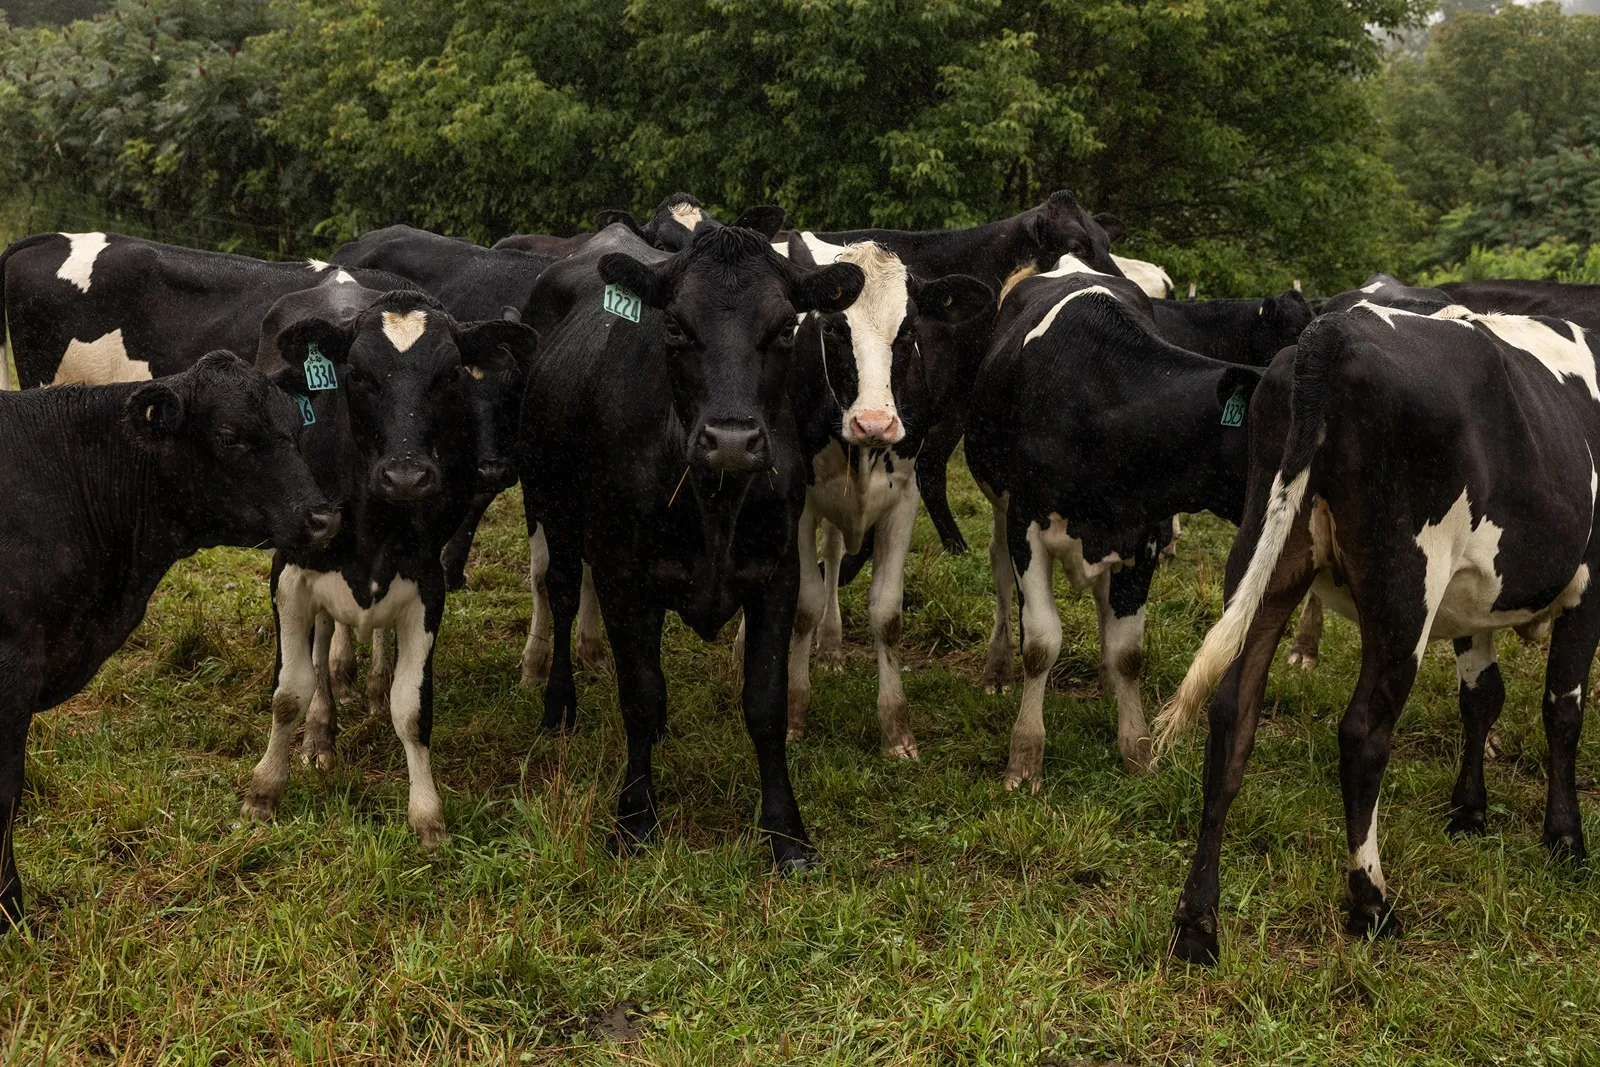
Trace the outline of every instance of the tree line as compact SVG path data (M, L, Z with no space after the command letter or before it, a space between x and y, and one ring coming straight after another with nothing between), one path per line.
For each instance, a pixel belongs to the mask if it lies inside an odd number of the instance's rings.
M0 181L32 228L114 228L266 256L313 255L370 227L402 221L486 243L512 232L575 232L602 206L647 211L666 193L688 189L728 216L754 203L778 203L804 228L959 226L1011 214L1064 187L1129 224L1128 251L1155 259L1209 295L1270 291L1298 277L1309 291L1335 291L1379 268L1425 276L1516 251L1553 271L1582 272L1600 217L1600 19L1562 15L1556 5L1454 13L1423 33L1425 0L562 0L114 0L87 20L0 28Z

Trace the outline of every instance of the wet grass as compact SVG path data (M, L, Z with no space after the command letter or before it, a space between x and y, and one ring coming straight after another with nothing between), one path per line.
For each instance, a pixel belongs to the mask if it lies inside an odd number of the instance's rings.
M516 685L528 604L520 507L502 498L479 540L468 591L452 598L439 650L434 758L453 840L435 855L421 851L405 823L405 763L388 725L345 705L339 769L323 777L298 765L275 825L241 825L238 802L266 736L273 653L263 554L219 549L182 563L163 583L144 626L82 695L34 721L19 842L34 930L0 940L0 1063L563 1063L599 1064L1580 1063L1600 1058L1600 874L1549 864L1540 845L1544 745L1537 707L1544 651L1501 638L1508 697L1501 758L1490 764L1491 835L1470 841L1445 836L1445 807L1460 748L1449 647L1432 649L1401 723L1383 798L1383 853L1406 936L1373 944L1344 935L1340 902L1343 849L1335 725L1354 681L1358 646L1352 625L1331 619L1320 671L1306 676L1277 662L1266 720L1224 849L1223 961L1209 973L1166 962L1169 922L1199 819L1199 746L1191 738L1147 780L1120 773L1111 706L1098 701L1092 601L1061 590L1066 637L1047 710L1046 783L1036 796L1000 787L1016 695L985 696L975 684L990 615L986 506L958 471L954 505L976 552L945 556L924 519L910 560L907 687L922 760L889 764L876 755L875 682L860 581L843 598L850 659L843 673L818 673L808 740L790 749L799 798L826 869L788 882L774 877L753 831L757 786L725 642L706 644L672 622L666 650L672 736L658 749L664 835L656 849L624 861L606 851L608 817L620 780L623 734L609 677L581 681L582 725L568 740L540 732L537 695ZM1187 522L1179 558L1161 567L1150 612L1145 693L1150 706L1175 687L1220 601L1218 582L1232 527L1204 516ZM1583 778L1587 833L1599 841L1593 779ZM1588 730L1579 774L1593 775L1600 753Z

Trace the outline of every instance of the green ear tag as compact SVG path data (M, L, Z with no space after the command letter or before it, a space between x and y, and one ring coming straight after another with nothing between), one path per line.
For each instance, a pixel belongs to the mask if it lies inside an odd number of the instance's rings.
M315 423L316 419L310 398L296 393L292 395L298 404L303 424L307 426Z
M1223 410L1220 424L1225 427L1237 428L1243 425L1246 409L1246 401L1247 391L1245 385L1240 385L1225 404Z
M307 344L307 356L304 362L304 373L308 389L314 391L326 391L338 389L338 384L334 364L323 355L315 344Z
M640 298L625 288L614 284L608 284L604 290L603 308L607 312L635 323L640 322L641 312L641 303Z

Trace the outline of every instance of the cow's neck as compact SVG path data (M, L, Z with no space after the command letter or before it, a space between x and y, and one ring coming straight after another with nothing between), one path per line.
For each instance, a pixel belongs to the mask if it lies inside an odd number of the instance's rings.
M933 278L960 272L978 278L997 292L1007 279L1020 268L1034 262L1034 247L1019 218L1015 217L968 228L936 231L865 230L816 235L824 241L840 244L873 239L888 248L920 275Z

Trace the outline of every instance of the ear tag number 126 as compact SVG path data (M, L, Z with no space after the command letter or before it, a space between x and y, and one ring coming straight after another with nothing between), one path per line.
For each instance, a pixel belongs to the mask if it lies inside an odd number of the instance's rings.
M304 374L308 390L315 391L326 391L338 389L338 383L333 363L324 356L315 344L308 344L307 355L304 364Z
M604 293L603 307L605 311L634 323L639 323L641 315L641 302L639 297L623 287L613 284L607 284Z

